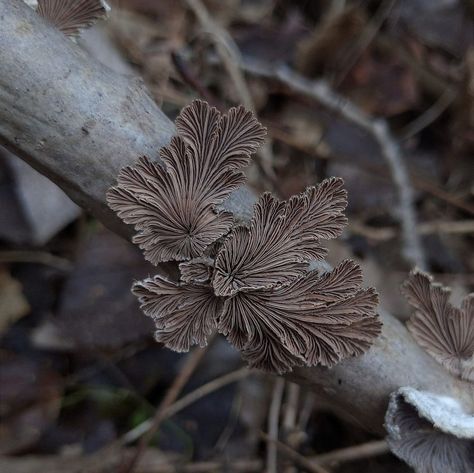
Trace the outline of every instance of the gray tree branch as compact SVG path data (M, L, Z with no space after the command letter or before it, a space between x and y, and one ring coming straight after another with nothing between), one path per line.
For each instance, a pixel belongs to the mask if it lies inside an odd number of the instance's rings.
M139 80L120 76L99 63L51 27L19 0L0 0L0 142L60 186L76 202L112 230L124 236L130 236L131 230L118 220L108 208L105 201L106 188L114 184L120 167L133 163L140 154L156 158L158 149L167 143L173 131L173 125L154 103ZM384 314L384 331L371 350L364 356L346 361L331 370L319 368L300 368L290 377L324 397L363 427L383 434L383 418L390 393L402 385L456 397L469 410L474 411L474 391L469 384L453 378L417 347L402 324L388 314ZM226 206L241 219L248 218L251 213L252 196L247 190L241 190L231 196Z

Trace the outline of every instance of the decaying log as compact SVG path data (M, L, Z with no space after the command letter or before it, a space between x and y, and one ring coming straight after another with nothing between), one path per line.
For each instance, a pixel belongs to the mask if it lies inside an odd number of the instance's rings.
M130 235L130 230L115 217L105 204L105 190L115 182L119 169L141 155L156 156L159 148L168 142L174 126L150 98L140 80L121 76L103 66L49 25L19 0L0 0L0 142L60 186L77 203L114 231L123 235ZM471 385L454 378L417 347L402 324L388 314L383 317L385 323L382 335L371 350L364 356L346 361L331 370L319 368L299 369L290 377L328 399L362 426L375 432L383 433L383 420L390 393L402 385L456 397L467 410L474 411L474 391ZM241 219L250 216L252 199L248 191L242 190L232 195L226 205Z

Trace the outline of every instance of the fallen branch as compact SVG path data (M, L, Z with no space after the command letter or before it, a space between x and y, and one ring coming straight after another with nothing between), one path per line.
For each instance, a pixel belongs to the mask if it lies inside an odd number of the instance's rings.
M148 95L140 81L122 77L103 66L48 25L24 4L15 0L1 0L0 6L0 141L64 189L67 194L104 224L119 234L130 235L130 229L115 218L105 203L105 190L115 182L118 171L123 165L133 163L139 155L157 156L158 148L168 141L173 131L171 123ZM300 368L289 377L301 384L307 385L317 394L328 399L330 403L365 428L383 434L383 420L390 393L404 385L457 398L467 410L474 411L474 394L471 385L454 378L418 347L400 322L388 314L382 314L384 323L383 333L365 356L348 360L330 370L321 368ZM249 191L244 189L233 194L225 204L240 219L247 219L251 216L253 199Z

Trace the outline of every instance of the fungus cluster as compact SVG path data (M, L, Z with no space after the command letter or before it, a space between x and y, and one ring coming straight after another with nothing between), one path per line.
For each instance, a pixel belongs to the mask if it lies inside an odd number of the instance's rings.
M326 252L321 246L321 240L334 238L340 235L346 222L344 211L347 201L342 179L331 178L286 201L280 201L267 192L258 199L249 226L234 224L232 214L217 207L245 181L243 170L264 139L265 130L250 112L241 107L233 108L223 115L199 99L183 110L176 121L177 135L160 152L161 163L146 157L139 158L136 164L120 170L117 185L109 190L107 197L109 205L125 223L134 225L137 232L133 240L143 251L146 259L155 265L172 260L179 263L180 280L172 280L160 274L135 283L132 288L145 314L153 318L157 326L156 339L169 348L178 351L188 351L192 345L205 346L209 335L216 329L241 351L243 357L251 366L279 373L290 371L297 365L321 365L330 367L344 358L364 353L380 332L381 324L376 313L377 295L373 288L363 289L361 269L353 261L345 261L329 272L308 271L309 261L323 259Z

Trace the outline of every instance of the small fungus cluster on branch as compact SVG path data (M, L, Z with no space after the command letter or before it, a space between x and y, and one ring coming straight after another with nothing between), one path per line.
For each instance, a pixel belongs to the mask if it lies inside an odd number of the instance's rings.
M419 345L448 370L452 374L468 381L474 382L474 293L468 294L463 300L460 308L452 306L449 301L451 290L434 281L431 275L416 269L411 272L409 277L402 286L402 291L415 312L407 324L409 330Z
M126 223L134 225L137 232L133 240L143 251L146 259L156 265L168 261L179 261L180 281L173 281L160 274L135 283L132 290L139 300L144 313L153 318L157 326L156 339L175 351L188 351L192 345L205 346L209 335L216 329L241 351L243 357L251 366L278 373L290 372L294 366L319 364L330 367L345 358L364 353L380 332L381 326L376 310L378 299L374 288L361 289L362 275L359 266L351 261L344 261L329 273L307 270L310 260L321 260L327 252L320 245L321 240L339 237L346 222L344 214L347 198L342 179L330 178L283 203L267 192L256 202L250 226L234 225L232 213L218 210L218 206L246 179L242 171L265 138L265 130L250 112L241 107L233 108L223 115L203 101L197 100L183 110L176 121L177 135L160 152L161 163L146 157L139 158L136 164L120 170L117 185L109 190L107 198L109 205Z

